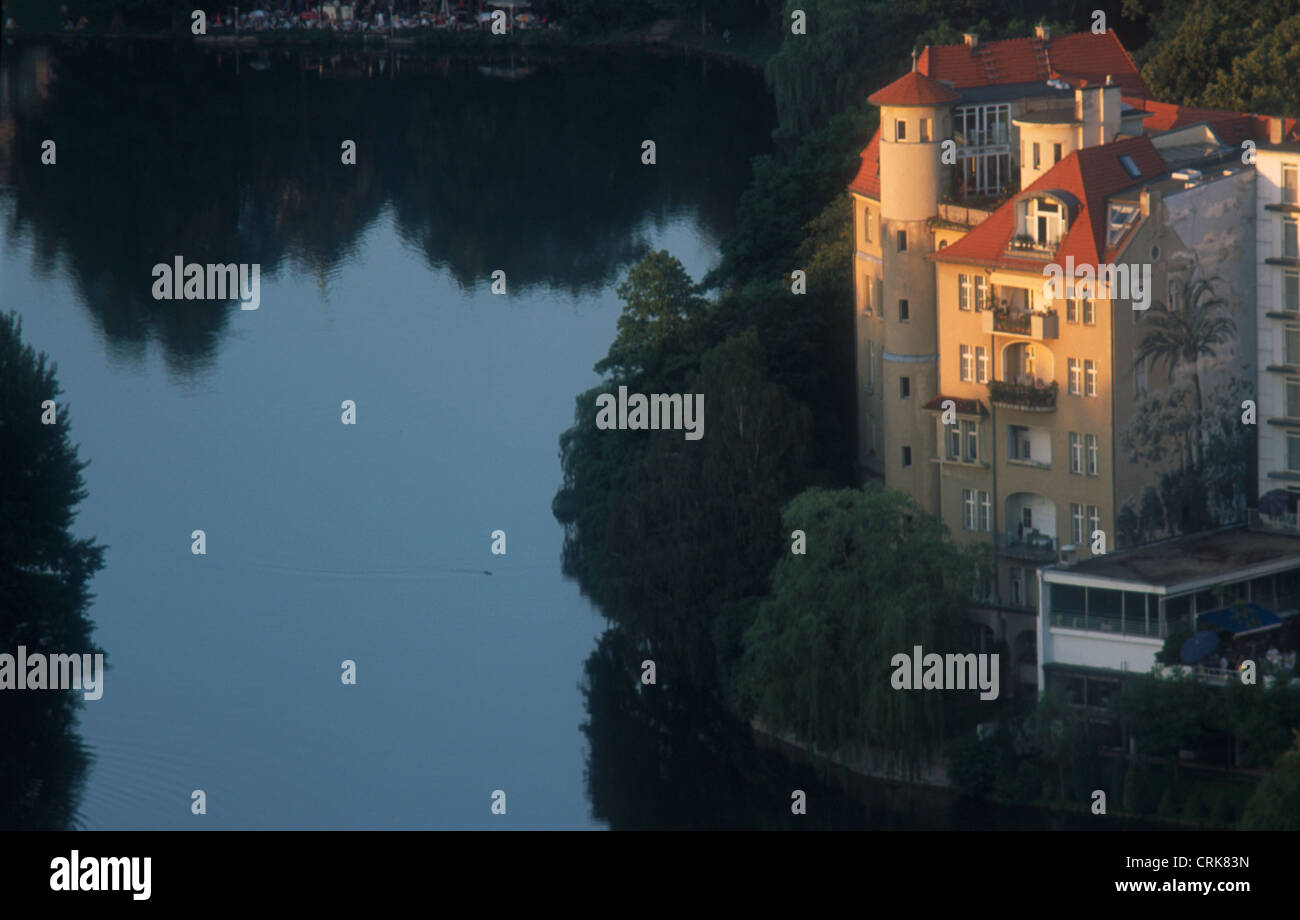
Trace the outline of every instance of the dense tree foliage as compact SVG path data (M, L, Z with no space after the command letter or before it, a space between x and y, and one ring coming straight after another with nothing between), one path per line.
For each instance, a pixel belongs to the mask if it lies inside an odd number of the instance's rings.
M1240 827L1245 830L1300 830L1300 730L1293 731L1294 741L1290 748L1279 757L1271 773L1261 781L1255 792L1247 803Z
M20 321L13 313L0 316L0 651L13 655L21 644L31 653L90 654L103 651L92 645L89 580L103 565L104 547L71 533L77 506L85 496L81 472L85 466L71 440L67 406L62 404L54 366L22 342ZM76 713L83 697L77 691L0 692L0 827L60 829L69 826L75 814L77 794L89 761L75 732ZM42 423L47 399L55 402L53 425Z
M944 693L904 693L891 686L892 657L917 645L940 654L967 650L970 632L965 617L976 569L972 556L949 543L943 525L903 494L874 485L862 490L807 490L790 503L782 516L783 538L800 529L806 534L806 555L786 551L772 574L771 595L759 605L757 620L744 637L745 659L739 689L749 708L770 728L791 732L829 752L860 744L877 745L898 757L903 767L916 767L942 740L952 697Z

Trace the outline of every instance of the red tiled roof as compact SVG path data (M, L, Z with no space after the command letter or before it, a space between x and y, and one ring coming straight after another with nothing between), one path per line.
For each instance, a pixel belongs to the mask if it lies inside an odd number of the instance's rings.
M878 106L891 105L903 106L910 105L945 105L960 100L960 95L942 84L916 71L911 71L868 97L868 102Z
M952 261L1041 272L1045 262L1006 254L1016 227L1015 210L1018 202L1038 192L1057 190L1069 192L1080 202L1080 208L1055 254L1054 262L1062 264L1072 255L1076 265L1090 264L1095 266L1106 258L1107 199L1128 188L1162 175L1168 168L1146 135L1074 151L1026 189L1006 202L984 221L963 237L928 257L936 261ZM1140 177L1131 177L1119 159L1121 155L1128 155L1140 171Z
M1033 37L982 42L973 49L964 44L928 46L920 53L917 70L935 80L947 82L960 89L1020 83L1043 82L1053 78L1064 80L1074 86L1103 84L1107 75L1127 93L1147 97L1150 92L1125 49L1112 31L1101 33L1083 32L1053 37L1045 41Z
M876 200L880 199L879 155L880 129L879 126L867 146L862 152L859 171L848 187L851 191L866 195Z
M1124 95L1123 102L1132 107L1152 114L1143 121L1145 131L1149 133L1165 131L1198 123L1204 122L1226 143L1237 146L1245 139L1266 140L1268 136L1268 118L1264 116L1185 106ZM1284 119L1284 139L1296 136L1297 119Z
M943 402L951 399L955 405L955 412L960 415L976 415L982 417L987 417L989 413L982 401L975 399L967 399L947 396L940 394L924 404L923 410L944 411Z

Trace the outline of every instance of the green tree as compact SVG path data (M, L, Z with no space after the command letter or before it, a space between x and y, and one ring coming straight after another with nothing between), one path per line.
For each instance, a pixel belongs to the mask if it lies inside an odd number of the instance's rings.
M1084 739L1082 726L1077 712L1059 689L1043 693L1026 722L1026 727L1032 746L1042 761L1055 767L1058 781L1058 793L1060 801L1066 801L1066 767L1075 762L1082 751Z
M72 534L75 509L85 496L81 472L85 466L71 441L68 409L58 402L60 393L53 364L22 342L20 319L13 313L0 316L0 646L10 654L21 643L31 652L92 654L103 651L91 643L89 580L103 565L104 546ZM76 714L83 698L78 691L0 693L0 827L59 829L69 826L75 813L77 795L89 761L75 733ZM42 423L46 400L55 400L57 416L52 424Z
M606 357L594 366L598 373L611 373L619 378L632 379L647 375L653 379L680 371L695 350L693 338L697 333L699 321L708 303L696 294L696 288L681 262L663 249L648 254L632 268L615 290L625 304L617 324L617 334Z
M740 682L745 708L777 732L790 732L828 752L867 743L885 749L905 771L913 772L943 741L945 718L954 702L950 694L900 691L891 686L893 656L917 646L941 653L960 650L970 639L965 616L975 572L974 560L948 540L943 525L903 494L872 485L864 490L811 489L798 495L782 514L783 536L797 529L806 532L807 555L784 552L773 573L770 597L761 603L757 620L745 636L745 655Z
M1247 803L1239 827L1244 830L1300 830L1300 731L1293 731L1294 741L1290 748L1279 757L1271 773L1261 781Z

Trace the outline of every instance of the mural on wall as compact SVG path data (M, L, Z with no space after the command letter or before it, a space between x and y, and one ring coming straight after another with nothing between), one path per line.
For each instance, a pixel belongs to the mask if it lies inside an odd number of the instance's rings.
M1250 461L1253 429L1241 423L1241 402L1252 394L1253 369L1239 360L1239 328L1231 305L1221 293L1226 285L1219 276L1204 276L1196 265L1186 276L1173 282L1170 299L1154 303L1139 323L1133 366L1167 374L1168 386L1153 388L1138 399L1131 421L1120 433L1118 442L1130 461L1162 470L1155 485L1147 485L1138 496L1130 496L1120 510L1117 523L1121 545L1127 546L1241 520L1245 511L1253 465Z

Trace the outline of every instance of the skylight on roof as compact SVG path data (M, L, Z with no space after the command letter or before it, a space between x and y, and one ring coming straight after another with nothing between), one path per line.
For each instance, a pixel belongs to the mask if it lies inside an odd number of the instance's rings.
M1110 203L1108 207L1107 247L1113 247L1121 240L1138 216L1140 209L1135 205Z
M1132 178L1139 178L1141 175L1141 171L1137 166L1130 156L1126 155L1119 155L1118 160Z

